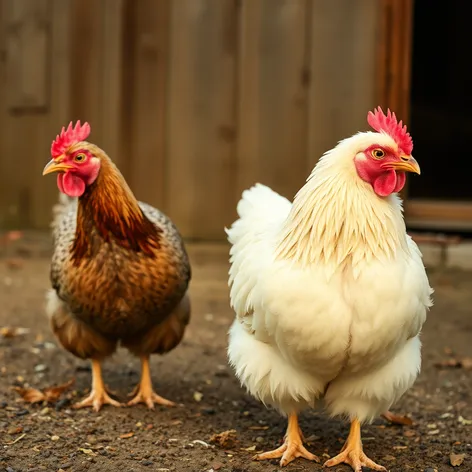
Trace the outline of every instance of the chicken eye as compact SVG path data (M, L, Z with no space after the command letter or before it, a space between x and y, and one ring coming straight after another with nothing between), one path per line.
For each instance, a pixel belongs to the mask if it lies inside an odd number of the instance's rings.
M85 161L86 157L86 155L82 153L79 154L78 154L74 157L74 161L78 162L82 162Z
M385 152L381 149L374 149L372 152L372 156L376 159L380 159L384 157L385 156Z

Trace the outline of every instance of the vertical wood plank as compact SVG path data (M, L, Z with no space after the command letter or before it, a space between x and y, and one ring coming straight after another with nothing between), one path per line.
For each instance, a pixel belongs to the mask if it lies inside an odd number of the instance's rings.
M335 146L339 140L348 137L356 132L368 129L366 120L367 112L375 106L375 69L378 2L374 0L359 0L355 2L348 0L313 0L311 31L311 61L312 85L310 93L309 138L308 166L312 167L323 153Z
M101 114L101 136L102 146L125 175L128 169L125 165L123 150L123 139L130 139L123 132L122 121L123 117L122 102L123 92L122 88L123 66L124 0L104 0L102 4L102 17L101 40L103 51L100 65L101 71L100 96Z
M223 225L234 206L234 200L232 196L235 148L235 112L236 40L236 2L232 0L173 0L172 5L171 34L171 56L169 84L169 115L167 167L167 210L184 235L196 238L224 238Z
M15 131L15 124L11 118L11 114L7 104L9 91L7 84L7 72L8 59L5 48L6 42L6 30L8 22L8 10L7 0L0 0L0 47L1 51L0 70L0 184L0 227L6 227L17 226L24 224L24 220L20 221L22 213L19 207L19 202L20 196L26 187L25 183L27 179L26 173L27 169L22 172L18 172L18 160L21 158L12 156L24 156L24 149L25 139L16 146L12 138Z
M405 124L409 124L410 103L413 19L413 0L381 0L379 15L381 23L376 61L377 65L376 95L379 103L384 109L391 108ZM408 193L408 181L401 193L402 197L406 200Z
M48 113L12 113L6 106L5 94L9 91L2 86L1 112L2 116L2 135L0 141L0 151L2 156L16 156L5 162L2 158L2 170L0 174L5 176L8 191L3 222L4 226L29 227L47 227L51 218L51 206L57 198L57 185L42 176L40 172L49 158L50 142L58 130L58 118L64 118L63 110L67 109L69 94L69 59L68 38L70 33L69 14L69 0L51 0L48 4L49 10L47 15L51 37L49 55L49 70L55 73L48 73L50 93ZM3 8L4 19L8 12ZM29 71L34 78L35 70Z
M290 198L302 185L306 177L307 95L309 83L306 60L306 18L307 2L303 1L294 2L290 0L251 0L243 2L240 36L239 94L238 178L237 195L235 199L239 198L241 190L259 181L271 187Z
M48 0L6 0L7 17L8 21L6 25L5 51L8 58L6 72L7 78L6 85L9 91L7 96L9 108L15 110L46 108L48 99L47 94L47 58L48 38L47 21L49 5Z
M71 8L72 0L51 0L51 21L50 80L50 105L48 114L36 117L30 128L31 143L29 153L29 157L33 173L30 184L31 212L30 222L33 228L48 228L52 215L52 205L58 200L58 190L55 180L42 176L42 169L50 158L50 145L62 126L67 123L70 116L70 102L71 92L70 81L71 51L70 47L71 25Z
M412 41L413 31L413 0L382 0L379 15L382 24L378 34L380 38L376 61L378 65L377 82L377 96L381 106L385 108L389 107L406 122L408 121L410 96Z
M104 112L102 108L102 93L103 89L102 80L103 63L105 55L103 45L104 8L106 0L72 0L71 6L72 10L71 17L70 46L72 55L70 76L72 93L71 98L71 114L68 121L74 121L79 119L83 122L88 121L91 126L91 135L90 140L100 146L105 148L102 137L103 121Z
M132 36L128 41L127 64L131 69L125 93L129 96L125 113L126 124L124 132L129 140L127 148L129 160L130 185L139 199L165 210L166 182L166 136L167 84L169 41L170 0L143 0L129 3L128 22ZM172 191L179 191L178 181L172 189L170 197L174 198Z

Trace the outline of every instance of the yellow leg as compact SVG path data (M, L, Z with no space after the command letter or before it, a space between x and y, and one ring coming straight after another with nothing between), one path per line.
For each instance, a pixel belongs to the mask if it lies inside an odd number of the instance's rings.
M319 462L319 458L315 455L309 452L303 445L302 433L299 427L297 414L290 414L288 420L288 424L286 433L284 439L284 444L280 447L272 451L267 452L254 456L254 460L264 460L268 459L281 458L280 463L282 467L288 464L298 457L302 457L308 460Z
M134 395L134 398L128 402L129 406L141 403L145 403L150 409L154 409L154 403L166 406L175 406L175 403L160 396L153 391L149 360L149 356L143 356L141 359L142 372L141 373L141 379L139 384L131 395Z
M349 435L340 453L336 456L325 462L324 467L332 467L344 463L350 465L355 472L362 472L362 467L368 467L371 469L381 471L387 471L383 466L377 464L368 458L363 451L361 436L360 422L357 420L353 420L351 424Z
M123 406L119 402L111 398L108 393L104 384L101 369L101 365L100 361L92 359L92 389L90 395L82 401L75 404L73 408L80 408L92 406L94 410L98 412L102 405L107 404L117 407Z

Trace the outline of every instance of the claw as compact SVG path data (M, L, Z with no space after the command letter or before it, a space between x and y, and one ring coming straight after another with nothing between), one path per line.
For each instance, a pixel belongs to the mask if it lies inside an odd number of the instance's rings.
M289 416L287 431L284 441L284 444L275 450L255 455L253 459L258 461L277 458L281 458L280 465L282 467L288 464L297 458L301 457L313 461L319 462L320 460L317 456L308 451L303 444L302 435L298 423L297 415L294 414Z

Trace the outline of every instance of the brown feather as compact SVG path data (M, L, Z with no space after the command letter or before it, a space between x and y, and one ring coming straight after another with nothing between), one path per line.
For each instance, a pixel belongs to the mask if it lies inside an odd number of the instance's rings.
M95 182L87 188L85 192L79 200L76 237L72 249L72 258L76 266L85 255L90 255L93 249L90 236L94 227L105 243L113 240L121 247L137 252L142 252L151 256L155 255L156 250L160 248L160 235L162 231L145 216L123 177L107 156L101 155L101 170Z
M134 337L125 337L122 341L122 345L128 349L134 354L139 356L151 353L164 354L175 348L181 341L190 318L190 303L188 295L185 295L183 299L170 315L161 323L155 326L146 332Z
M64 348L76 356L82 359L92 358L100 360L113 354L116 349L116 341L103 336L76 318L69 312L64 304L59 304L51 315L50 319L52 331Z
M51 268L51 280L58 297L65 305L71 321L62 315L55 316L53 328L64 347L75 355L91 357L91 346L76 348L62 332L75 332L79 336L89 336L85 328L90 329L91 341L96 333L112 343L124 339L134 351L146 354L166 352L176 346L181 340L190 315L188 303L182 300L186 293L191 275L188 257L181 237L175 225L163 213L149 205L137 201L122 175L105 153L93 144L81 142L76 147L88 149L101 163L99 175L96 180L77 201L61 201L60 207L55 209L55 219L53 223L54 253Z

